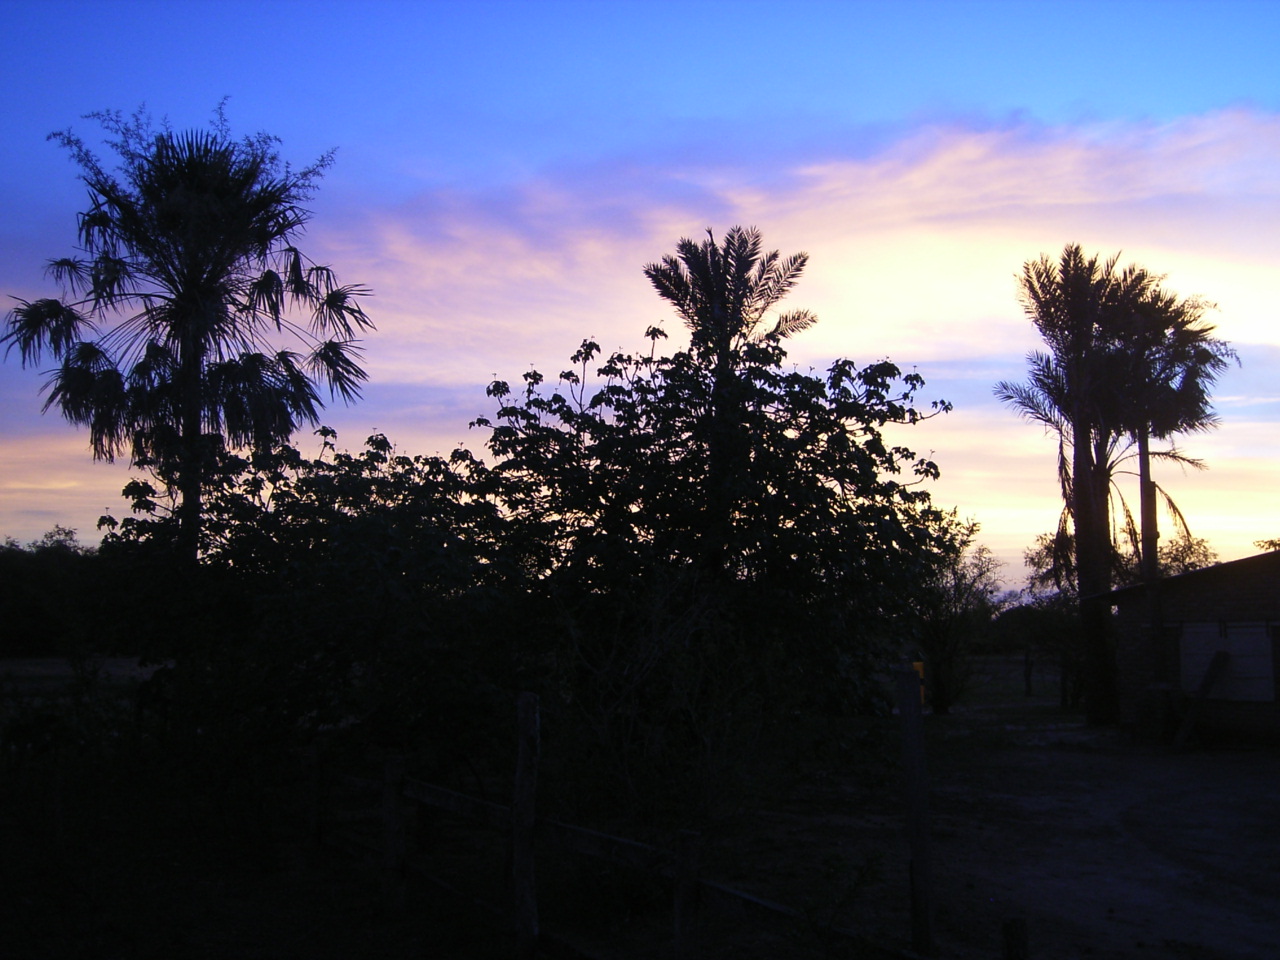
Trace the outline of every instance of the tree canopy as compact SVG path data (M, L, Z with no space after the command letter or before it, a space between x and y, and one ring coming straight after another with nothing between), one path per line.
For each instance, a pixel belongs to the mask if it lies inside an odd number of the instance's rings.
M923 484L938 475L938 466L890 438L901 429L948 408L942 401L920 410L915 398L924 381L886 361L863 367L841 358L822 375L786 368L782 338L804 324L767 313L799 276L804 259L763 252L756 232L735 228L721 242L681 240L676 254L646 268L646 273L692 331L688 348L660 354L666 333L650 327L648 351L605 353L595 341L584 341L554 385L536 370L526 373L520 389L498 380L488 388L500 408L475 424L490 428L491 488L505 517L504 543L518 550L544 608L541 625L557 689L571 691L578 720L612 746L607 756L634 778L641 767L699 756L681 747L711 743L744 742L764 718L779 715L785 704L866 706L875 699L874 671L902 637L900 618L913 616L913 591L952 550L959 526L934 506ZM615 737L622 726L631 731L623 748Z
M89 193L89 206L79 217L79 255L50 260L49 274L63 286L63 297L20 302L7 316L3 341L28 365L48 354L61 363L49 376L45 409L57 407L70 422L88 428L94 457L109 460L126 452L134 464L151 468L166 486L179 491L183 551L193 558L198 551L204 477L223 447L267 449L287 440L301 424L316 424L322 404L317 383L348 402L356 398L365 374L359 363L358 334L373 327L359 302L369 291L358 285L340 285L332 268L312 261L297 246L311 214L305 207L332 155L298 171L283 163L269 134L233 139L220 106L211 129L177 132L164 125L158 131L144 112L92 114L108 135L119 169L111 170L70 130L51 135L71 153Z
M1021 304L1049 348L1029 354L1027 383L999 382L994 392L1024 417L1044 425L1059 441L1059 472L1065 506L1058 544L1070 542L1074 553L1077 588L1090 665L1088 688L1090 718L1097 722L1114 721L1118 707L1114 658L1107 632L1107 609L1104 597L1112 583L1113 554L1110 506L1114 472L1132 444L1139 453L1147 561L1154 571L1154 488L1149 484L1147 440L1151 437L1166 439L1178 434L1211 427L1215 422L1209 403L1209 389L1234 354L1203 320L1208 305L1197 298L1181 299L1162 288L1163 278L1135 265L1119 270L1116 258L1087 257L1077 244L1068 244L1056 262L1046 255L1025 264L1019 278ZM1172 448L1161 455L1191 463ZM1064 539L1068 517L1073 525L1069 541Z

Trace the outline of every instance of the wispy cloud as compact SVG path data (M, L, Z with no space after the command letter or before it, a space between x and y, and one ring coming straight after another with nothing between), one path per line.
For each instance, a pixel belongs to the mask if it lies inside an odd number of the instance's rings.
M939 501L983 522L985 538L1011 559L1057 516L1053 444L999 405L989 391L994 379L1018 378L1037 337L1017 304L1015 275L1024 261L1072 242L1167 273L1170 288L1216 301L1219 334L1271 364L1280 357L1280 305L1274 283L1280 246L1280 115L1230 110L1164 123L1103 123L1080 126L937 124L906 130L873 149L851 139L847 152L825 140L820 154L778 146L725 163L673 148L534 173L500 187L438 190L379 203L365 194L360 210L317 221L311 237L344 280L367 283L377 292L369 307L379 327L365 345L372 381L365 404L327 416L354 446L374 427L416 453L484 442L465 423L490 409L482 388L492 378L515 380L532 365L553 377L585 336L606 347L640 348L645 327L662 321L677 343L684 333L640 273L643 265L673 250L676 239L739 223L760 226L769 247L811 253L810 267L790 300L819 314L822 322L789 344L796 364L822 367L838 355L866 362L887 356L926 375L930 394L956 400L958 411L931 424L910 442L943 465ZM1280 515L1256 485L1275 486L1268 472L1280 456L1272 428L1274 391L1269 376L1223 382L1223 425L1216 435L1187 441L1214 466L1208 474L1169 480L1185 490L1202 530L1228 555L1248 552L1250 540L1280 529ZM52 467L47 488L34 483L4 487L6 522L57 503ZM6 477L16 476L14 464L39 462L38 440L6 443ZM84 446L64 463L90 470Z
M330 225L327 235L348 274L375 285L381 330L369 354L377 375L410 382L465 382L557 361L586 334L628 344L664 312L640 274L641 265L671 250L677 237L742 222L760 226L770 246L811 253L811 267L793 299L815 309L825 321L795 344L797 356L890 355L912 362L960 358L986 352L994 338L1021 352L1035 340L1015 301L1013 276L1023 261L1072 241L1168 272L1173 289L1204 294L1219 303L1222 333L1232 339L1274 343L1279 329L1268 277L1280 255L1280 179L1273 159L1280 150L1280 117L1233 111L1162 125L1049 128L1027 125L981 130L942 126L915 131L875 155L785 162L773 156L767 169L696 167L657 170L629 162L551 174L492 193L424 195L399 206L372 210L361 223Z

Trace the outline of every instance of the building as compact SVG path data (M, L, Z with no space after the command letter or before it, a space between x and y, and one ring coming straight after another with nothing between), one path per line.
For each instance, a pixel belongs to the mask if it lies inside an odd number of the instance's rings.
M1196 726L1217 734L1248 739L1280 740L1280 577L1280 553L1276 551L1213 566L1162 580L1150 588L1138 584L1111 593L1116 631L1122 721L1148 737L1169 737L1196 697L1218 652L1227 654L1197 711Z

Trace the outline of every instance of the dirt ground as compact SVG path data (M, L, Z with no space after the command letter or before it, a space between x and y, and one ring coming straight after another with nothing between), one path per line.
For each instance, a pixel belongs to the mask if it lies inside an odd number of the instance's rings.
M1135 744L1121 731L1088 729L1078 717L1058 711L1050 682L1038 679L1046 696L1025 698L1016 663L987 662L968 700L949 717L926 717L938 957L1000 959L1002 924L1017 917L1026 920L1031 960L1166 960L1242 960L1280 957L1280 752L1273 748L1197 743L1184 751ZM8 880L25 891L8 931L49 923L64 930L70 912L84 928L59 949L46 933L25 942L45 944L40 956L214 956L254 956L325 957L343 955L344 940L315 922L320 914L368 937L385 937L377 955L389 957L499 956L508 948L453 921L454 910L432 893L434 910L387 917L360 866L308 852L278 857L270 870L208 866L162 871L168 848L131 853L138 839L103 828L113 821L105 810L90 843L54 857L15 819L0 821L0 835L6 835ZM797 768L804 771L762 809L707 832L703 875L798 910L809 922L846 928L903 956L910 945L907 849L896 720L850 726L844 742L815 749ZM584 898L595 894L612 915L576 941L605 957L669 957L670 893L623 882L610 894L604 874L587 873L593 889L544 906L549 928L560 914L581 920ZM862 955L855 944L798 934L765 940L748 923L708 924L695 957L849 957ZM149 891L145 913L125 897L129 870L144 878L132 885ZM81 949L108 928L124 938L121 948ZM86 893L67 894L63 878L72 863ZM630 917L613 915L627 899L640 900ZM205 860L175 847L172 863ZM24 843L32 846L29 857L15 856Z
M926 717L936 928L939 956L1000 958L1004 922L1024 918L1032 960L1150 958L1225 960L1280 958L1280 751L1258 747L1193 745L1183 752L1135 745L1121 730L1093 730L1058 710L1053 698L1011 697L998 668L973 695L996 694L998 702L958 709L952 717ZM904 949L911 945L903 795L834 770L796 788L789 800L757 818L736 837L739 886L783 903L815 905L818 918L865 933L873 942ZM813 878L827 876L826 897Z

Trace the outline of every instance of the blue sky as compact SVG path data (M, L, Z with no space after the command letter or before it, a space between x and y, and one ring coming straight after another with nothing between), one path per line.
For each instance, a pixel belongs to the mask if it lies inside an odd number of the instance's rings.
M936 499L977 520L1016 580L1021 549L1057 519L1053 443L993 400L991 383L1020 377L1035 334L1017 306L1013 277L1023 261L1075 242L1167 274L1171 289L1216 300L1218 329L1246 361L1219 385L1220 430L1182 442L1213 469L1159 477L1225 558L1250 553L1253 538L1278 535L1276 414L1280 327L1274 280L1280 267L1280 2L639 3L27 2L0 1L5 101L0 126L0 294L32 298L56 292L41 276L45 259L70 253L83 193L69 159L45 135L68 127L93 140L89 110L148 108L180 127L202 125L224 95L234 130L279 134L284 156L302 165L334 146L339 156L316 199L308 246L345 280L374 287L366 401L326 417L352 447L377 428L412 453L484 444L465 424L490 409L482 387L495 376L513 380L531 365L553 374L585 335L630 348L652 321L680 333L639 272L686 235L754 223L769 247L810 252L811 266L789 302L823 318L790 345L797 363L821 367L838 355L869 362L886 356L921 373L957 410L905 439L942 465ZM91 463L85 436L39 409L40 375L10 359L0 366L0 534L29 540L59 521L93 539L92 522L108 507L121 516L124 467Z

